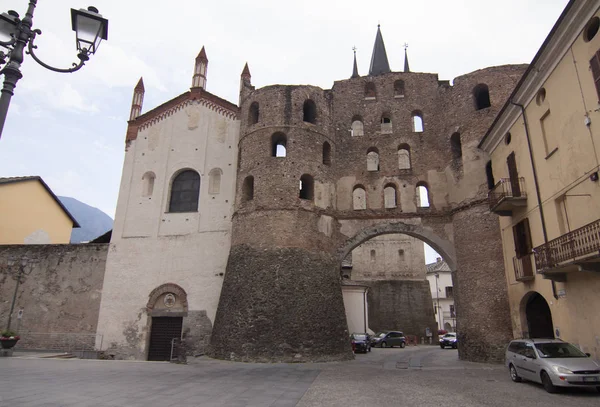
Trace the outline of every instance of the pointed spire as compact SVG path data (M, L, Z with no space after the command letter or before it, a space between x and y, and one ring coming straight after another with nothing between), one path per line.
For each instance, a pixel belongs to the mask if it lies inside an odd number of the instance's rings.
M207 80L207 69L208 61L205 50L204 45L196 58L195 63L194 73L192 83L192 88L200 88L205 89Z
M140 79L134 89L134 90L129 120L133 120L138 117L141 113L143 101L145 90L143 82L143 78Z
M372 55L370 67L369 71L369 75L377 75L391 72L386 52L385 47L380 28L379 23Z
M354 54L354 58L353 71L351 78L356 78L360 76L358 72L356 56L356 47L353 47Z
M250 79L251 77L251 75L249 69L247 61L246 63L241 74L242 79L243 78L246 78Z
M406 42L404 46L405 50L405 55L404 68L404 72L410 72L408 57L407 52L408 45Z

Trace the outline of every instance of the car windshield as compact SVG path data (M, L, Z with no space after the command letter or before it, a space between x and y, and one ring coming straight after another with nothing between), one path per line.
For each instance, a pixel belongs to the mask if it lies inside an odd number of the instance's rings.
M384 332L380 332L382 333L378 333L376 336L380 338L385 337L385 335L388 333Z
M457 336L454 334L446 334L442 337L447 338L454 338Z
M353 334L353 338L357 340L366 340L367 338L367 336L363 334Z
M578 349L574 346L568 343L536 343L535 346L541 358L578 358L587 357L587 355Z

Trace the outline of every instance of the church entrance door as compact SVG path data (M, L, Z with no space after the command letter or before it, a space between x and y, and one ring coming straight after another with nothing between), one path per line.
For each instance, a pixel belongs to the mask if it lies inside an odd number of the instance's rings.
M181 339L182 331L183 317L152 317L152 325L151 329L149 350L148 357L148 361L170 361L171 357L171 350L172 338Z

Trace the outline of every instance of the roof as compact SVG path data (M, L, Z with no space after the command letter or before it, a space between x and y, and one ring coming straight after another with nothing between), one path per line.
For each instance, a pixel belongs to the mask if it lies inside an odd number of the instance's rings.
M447 263L444 260L440 259L434 263L426 264L427 273L442 272L451 272L451 270Z
M77 221L53 192L40 176L24 176L22 177L6 177L0 178L0 185L13 183L33 181L39 181L49 194L61 208L64 212L71 220L74 228L79 228L81 227Z
M378 27L376 37L373 50L369 72L369 75L377 75L391 72L384 43L379 24Z

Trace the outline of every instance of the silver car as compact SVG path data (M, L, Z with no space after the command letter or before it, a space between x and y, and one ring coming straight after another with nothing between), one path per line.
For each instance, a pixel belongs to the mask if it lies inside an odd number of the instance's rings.
M574 346L561 340L553 339L522 339L511 341L506 351L505 362L509 370L511 379L515 382L520 382L524 380L541 383L547 392L552 393L556 392L559 387L595 387L600 392L600 366L590 358L589 354L584 353Z

